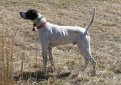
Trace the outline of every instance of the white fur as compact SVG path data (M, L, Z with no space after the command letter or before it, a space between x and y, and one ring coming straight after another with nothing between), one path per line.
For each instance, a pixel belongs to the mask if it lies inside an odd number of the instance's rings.
M51 62L52 66L53 64L52 49L52 47L54 47L58 45L60 45L72 43L77 44L78 47L81 52L82 53L85 60L85 65L83 69L83 70L87 67L88 61L90 61L93 67L93 74L96 74L96 63L94 59L92 58L90 46L90 37L87 32L85 35L86 29L87 28L83 28L74 26L61 26L49 23L48 21L45 26L45 27L39 29L39 35L42 48L43 63L44 67L43 65L44 68L42 69L47 69L45 68L47 65L47 54L49 54L49 58Z

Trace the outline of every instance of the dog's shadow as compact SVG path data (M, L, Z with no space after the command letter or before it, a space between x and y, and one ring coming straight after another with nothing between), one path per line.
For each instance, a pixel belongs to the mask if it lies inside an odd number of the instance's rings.
M69 76L71 73L72 72L65 72L57 74L53 73L48 73L44 74L46 73L42 71L36 71L32 72L23 72L14 76L13 77L15 81L19 81L21 79L26 81L27 80L31 78L33 78L37 81L46 80L50 77L54 77L61 78Z
M33 72L23 72L19 74L17 74L13 77L15 81L19 81L20 79L25 80L29 80L27 79L33 78L37 80L38 81L44 79L48 79L49 77L47 74L45 77L45 73L42 71L35 71Z

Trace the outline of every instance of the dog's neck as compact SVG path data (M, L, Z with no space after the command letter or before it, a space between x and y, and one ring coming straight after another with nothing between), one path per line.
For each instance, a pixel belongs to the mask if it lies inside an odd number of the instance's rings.
M45 17L40 14L38 14L38 18L37 19L32 21L36 27L39 27L41 24L46 22L46 19L44 18Z

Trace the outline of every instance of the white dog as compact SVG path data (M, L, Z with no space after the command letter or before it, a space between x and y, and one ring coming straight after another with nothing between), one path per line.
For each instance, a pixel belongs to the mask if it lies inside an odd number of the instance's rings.
M39 36L42 48L43 65L44 72L46 70L47 62L47 56L49 53L49 58L52 66L53 65L54 65L53 61L52 52L52 47L54 47L58 45L73 43L73 44L77 44L77 45L83 56L85 60L85 64L83 70L87 67L89 61L90 61L93 67L93 75L97 74L96 73L96 63L91 54L90 41L90 37L88 33L90 27L94 19L95 13L95 8L94 11L93 16L91 21L87 28L85 28L74 26L61 26L49 23L50 22L47 22L45 18L34 9L31 9L26 12L20 12L20 16L25 19L28 19L32 21L34 26L36 26L39 31ZM34 28L33 29L34 31Z

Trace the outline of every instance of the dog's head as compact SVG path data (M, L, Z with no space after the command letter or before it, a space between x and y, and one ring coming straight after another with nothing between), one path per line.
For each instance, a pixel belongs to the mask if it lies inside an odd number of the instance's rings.
M22 18L32 20L36 20L38 18L38 14L37 10L33 9L31 9L26 12L20 12L21 19Z
M46 21L44 17L40 14L36 11L38 10L32 9L29 10L25 12L20 12L20 14L21 18L25 19L30 20L33 22L33 29L31 30L35 31L35 27L34 29L35 25L37 27L41 26L46 23ZM40 25L40 23L41 23L41 24Z

